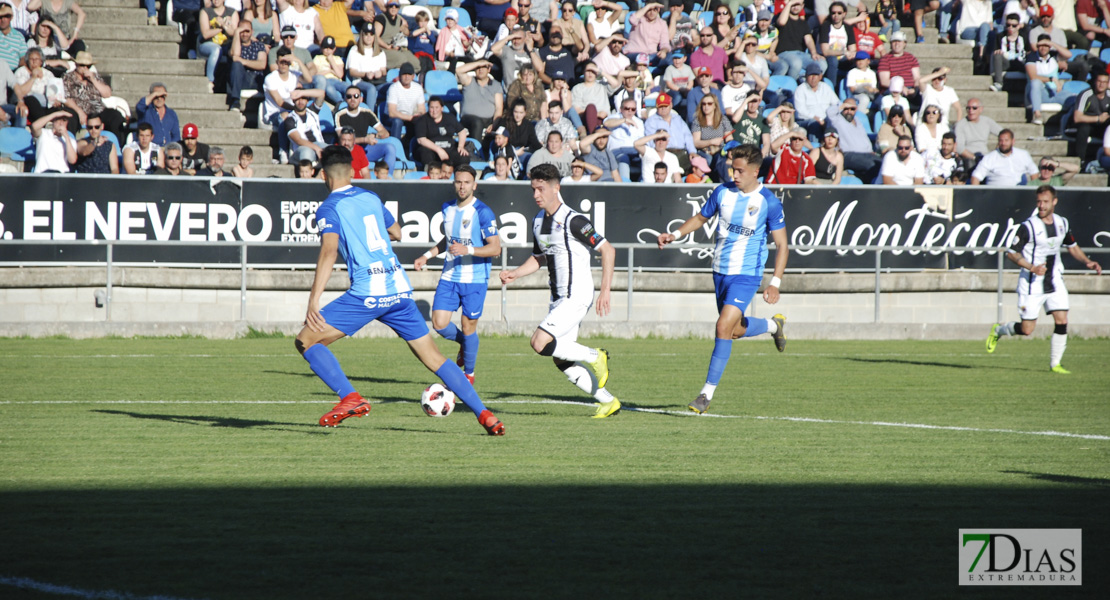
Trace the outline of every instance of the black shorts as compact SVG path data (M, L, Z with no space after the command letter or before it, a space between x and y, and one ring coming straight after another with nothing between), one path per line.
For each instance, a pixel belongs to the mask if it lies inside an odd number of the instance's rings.
M910 0L910 11L924 10L927 6L932 0Z

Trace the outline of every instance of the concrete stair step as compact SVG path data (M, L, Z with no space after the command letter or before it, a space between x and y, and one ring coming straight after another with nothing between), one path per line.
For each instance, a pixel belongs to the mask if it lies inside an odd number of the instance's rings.
M226 110L180 110L175 108L180 122L183 124L189 122L194 123L203 128L225 128L230 129L243 127L240 118L239 113Z
M205 143L223 146L225 150L233 146L236 148L236 158L239 146L250 145L255 149L256 160L268 161L269 151L259 147L267 145L273 132L269 128L263 129L231 128L217 128L207 127L198 123L200 130L200 140Z
M180 60L175 57L162 59L156 58L129 58L109 57L109 58L98 59L97 69L108 73L119 74L123 73L138 74L147 74L160 77L167 75L179 75L186 76L193 75L204 76L204 62L199 60Z
M1102 188L1107 187L1110 183L1106 174L1084 174L1082 173L1075 176L1068 185L1068 187L1091 187Z
M125 25L141 25L153 29L155 28L146 25L146 14L145 10L139 8L89 7L84 9L87 14L87 21L98 23Z
M1024 140L1019 136L1015 142L1015 146L1023 149L1030 153L1034 160L1038 160L1039 157L1047 155L1055 157L1065 156L1067 149L1068 142L1063 140L1055 141L1034 141Z
M993 80L989 75L950 75L947 80L948 85L958 90L963 89L979 90L990 91L990 86Z
M965 107L969 98L978 98L985 108L985 113L989 115L996 109L1009 108L1009 95L1004 92L995 92L990 90L985 87L982 88L964 86L953 86L957 93L961 102Z
M109 21L94 20L90 18L86 25L81 31L81 37L92 45L96 41L105 41L113 43L119 43L124 40L131 42L157 41L178 43L181 37L175 27L165 26L154 27L145 25L145 21L138 24L113 24ZM141 10L138 14L145 15Z
M950 70L949 77L974 75L974 64L972 60L951 59L943 58L927 58L919 60L921 73L923 76L931 73L935 68L948 67Z
M171 93L168 99L169 106L179 112L188 110L193 111L226 111L225 95L221 94L185 94ZM113 94L127 100L133 108L139 100L147 95L150 87L144 87L140 89L129 89L113 87Z
M961 45L945 44L908 44L906 51L916 57L920 61L927 58L972 59L974 50L972 48Z
M139 8L143 9L145 14L145 6L142 0L81 0L81 6L86 9L93 7L102 8L134 9Z
M133 59L138 56L154 59L169 60L178 60L179 44L175 41L146 41L142 42L116 41L109 43L97 43L90 40L89 44L96 43L96 51L94 55L97 60L112 58L120 58Z
M292 165L277 165L269 164L268 155L267 156L267 164L260 164L258 156L258 150L255 148L255 161L251 164L255 174L255 178L263 178L274 177L290 179L294 179L294 169Z
M195 94L208 93L208 82L202 74L192 76L180 75L146 74L134 73L111 74L113 88L119 87L124 90L141 90L141 96L148 92L150 84L156 81L161 82L166 85L171 97L179 93L191 93Z

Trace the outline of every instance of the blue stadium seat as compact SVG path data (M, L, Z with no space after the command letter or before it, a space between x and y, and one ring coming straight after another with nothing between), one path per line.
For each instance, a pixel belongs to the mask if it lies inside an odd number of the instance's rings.
M1099 57L1104 63L1110 63L1110 47L1101 50Z
M326 136L336 135L336 126L331 106L326 101L320 109L318 114L322 133Z
M853 175L848 175L846 174L841 177L840 185L863 185L863 181L859 178Z
M483 161L472 161L469 165L476 170L479 174L485 169L489 167L489 162Z
M425 76L424 86L426 97L430 98L434 96L441 96L446 104L460 101L462 96L458 89L458 80L453 72L442 70L428 72Z
M458 12L458 25L465 28L473 25L470 13L466 9L460 8L455 8ZM438 27L441 29L446 27L445 10L441 10L438 19Z
M0 156L4 156L16 162L22 162L28 160L33 159L34 155L33 139L31 134L27 129L19 127L8 127L0 130Z
M394 137L389 137L378 141L379 144L387 144L393 146L396 153L395 168L400 168L406 170L411 170L416 168L415 163L406 156L403 145L400 140Z
M397 79L399 75L399 68L392 68L387 71L386 78L386 83L391 83ZM383 93L379 95L384 95Z
M706 27L711 25L714 19L715 11L703 11L699 13L698 21L700 22L699 29Z
M797 88L797 81L785 75L772 75L769 79L767 90L770 92L777 92L781 90L787 90L792 96Z
M1075 81L1066 81L1063 85L1061 92L1065 94L1078 95L1085 91L1091 87L1087 82Z
M122 159L122 146L114 133L107 131L102 131L101 135L108 139L114 143L117 150L117 156Z
M405 174L403 180L417 180L421 179L427 175L424 171L410 171Z

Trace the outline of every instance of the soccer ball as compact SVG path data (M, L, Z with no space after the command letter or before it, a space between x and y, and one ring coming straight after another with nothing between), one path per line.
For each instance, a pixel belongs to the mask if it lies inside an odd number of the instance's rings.
M455 406L455 394L439 383L435 383L425 388L421 398L421 407L428 416L435 417L445 417L451 414Z

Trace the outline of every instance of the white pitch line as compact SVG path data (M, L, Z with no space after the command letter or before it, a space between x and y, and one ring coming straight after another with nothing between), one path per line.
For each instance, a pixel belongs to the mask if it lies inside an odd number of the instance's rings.
M806 423L858 425L930 430L1041 436L1110 441L1110 436L1052 431L1028 431L994 428L981 428L878 421L840 420L806 417L737 415L705 414L699 415L686 411L625 407L624 411L687 417L696 417ZM137 405L143 404L166 405L180 404L185 405L197 404L202 405L236 404L259 405L285 405L308 404L321 405L327 403L322 401L272 400L249 401L245 400L212 401L170 400L115 400L93 401L71 400L50 400L46 401L0 401L0 405L50 405L54 404ZM597 403L557 400L486 400L486 404L543 405L564 405L593 406ZM378 402L382 404L401 403L397 401Z
M94 600L185 600L185 599L162 595L148 596L143 596L111 590L103 591L87 590L37 581L22 577L13 577L0 575L0 585L58 595L73 596Z

